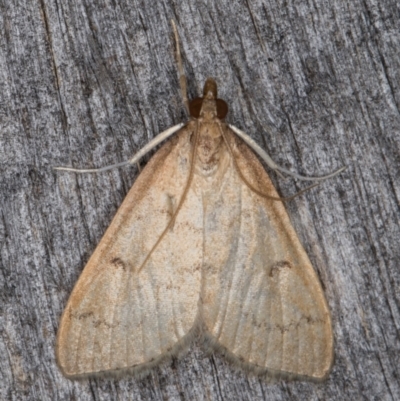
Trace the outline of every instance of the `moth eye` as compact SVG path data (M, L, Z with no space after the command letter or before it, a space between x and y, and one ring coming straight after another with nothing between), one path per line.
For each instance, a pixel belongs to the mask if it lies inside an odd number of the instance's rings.
M190 116L195 118L199 118L203 100L204 99L199 97L192 100L189 104L189 108Z
M224 119L226 116L228 112L228 106L226 102L224 100L220 99L216 99L217 115L218 118L220 119Z

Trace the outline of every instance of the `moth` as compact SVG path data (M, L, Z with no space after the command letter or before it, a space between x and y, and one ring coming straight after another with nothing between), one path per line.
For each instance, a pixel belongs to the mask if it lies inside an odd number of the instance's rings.
M189 122L171 128L158 136L128 162L134 164L152 148L174 134L152 157L132 187L86 266L73 290L61 319L57 337L56 356L61 371L68 378L124 373L140 374L186 347L196 332L200 334L208 344L222 351L236 363L255 372L319 380L328 376L333 360L333 337L329 310L318 278L292 226L282 201L255 153L276 171L289 172L275 164L261 148L242 131L226 123L227 104L218 98L216 82L210 78L205 82L203 96L188 102L176 28L173 23L176 41L182 93L190 114ZM57 169L83 172L102 171L125 163L96 170ZM327 176L313 179L326 179L344 170L340 169Z

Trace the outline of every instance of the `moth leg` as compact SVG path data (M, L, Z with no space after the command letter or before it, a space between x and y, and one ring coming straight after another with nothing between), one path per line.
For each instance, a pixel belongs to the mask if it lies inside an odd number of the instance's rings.
M140 159L160 143L169 137L184 126L183 122L168 129L161 133L152 140L140 150L128 161L122 162L96 169L78 169L66 167L53 167L54 170L66 171L80 173L92 173L103 172L114 168L121 167L131 164L132 165L139 162Z
M176 53L177 63L181 93L182 99L187 112L189 115L189 103L187 93L187 83L186 76L184 71L183 66L180 49L178 32L174 20L171 20L172 28L173 28L176 46Z
M250 137L242 131L234 126L232 125L228 125L232 130L236 134L249 146L254 150L269 167L278 173L279 171L284 173L297 179L307 181L323 181L327 179L335 176L347 169L347 166L344 166L337 170L329 174L322 176L318 177L314 176L303 176L292 172L276 164L264 149L263 149Z

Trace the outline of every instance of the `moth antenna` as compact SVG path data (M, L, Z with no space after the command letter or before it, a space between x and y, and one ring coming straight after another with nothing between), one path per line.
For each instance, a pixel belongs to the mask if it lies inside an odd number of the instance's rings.
M222 134L224 141L225 142L234 164L235 169L239 175L241 179L250 190L255 193L261 197L272 200L284 202L289 201L295 198L305 192L319 185L319 182L307 187L288 197L275 197L264 193L260 191L251 184L246 178L243 174L236 162L236 159L233 152L232 148L229 143L221 126L218 124L220 130Z
M127 165L132 165L139 162L139 160L160 143L169 137L184 126L183 122L164 131L157 136L147 144L140 150L128 161L122 162L96 169L78 169L67 167L53 167L54 170L66 171L70 172L81 173L95 173L102 172L110 170L114 168L123 167Z
M119 163L115 164L106 166L101 168L93 169L78 169L59 166L61 167L53 167L53 170L65 171L69 172L82 173L95 173L107 171L115 168L122 167L126 166L126 165L130 164L129 161Z
M277 173L282 172L297 179L305 181L323 181L327 179L335 176L347 169L347 166L344 166L333 172L329 174L320 177L310 176L309 177L300 175L292 172L276 164L268 154L265 150L264 150L249 136L244 132L232 125L228 126L251 148L256 152L267 165Z
M187 93L187 83L186 76L184 70L182 61L179 41L179 37L176 25L174 21L175 20L171 20L172 28L173 28L176 46L176 55L180 86L182 99L185 107L188 114L190 114L189 109L189 103Z
M185 200L191 184L193 178L194 172L194 166L197 148L198 142L199 133L198 120L194 136L194 141L191 160L188 179L178 205L169 222L166 227L157 240L139 268L137 272L139 273L145 265L154 251L160 243L168 231L173 225L178 214Z

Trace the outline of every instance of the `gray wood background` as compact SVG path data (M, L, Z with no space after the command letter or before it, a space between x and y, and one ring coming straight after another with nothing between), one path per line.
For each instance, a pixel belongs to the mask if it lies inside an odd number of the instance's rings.
M235 1L55 0L0 0L0 381L0 400L398 400L400 396L400 245L399 208L400 126L400 3L396 0L243 0ZM321 279L332 314L335 339L335 365L326 383L268 381L235 368L219 354L207 355L196 341L185 356L155 369L146 378L101 379L72 382L62 377L55 363L54 346L59 319L76 280L138 173L136 166L96 175L80 175L53 172L52 166L65 165L97 167L125 160L161 131L186 119L179 92L170 19L177 21L191 98L200 92L206 76L214 76L219 83L220 95L230 106L228 121L250 133L281 165L304 174L325 173L347 164L349 170L290 202L287 207L293 223ZM271 177L282 195L293 194L305 185L293 180L282 181L272 172Z

